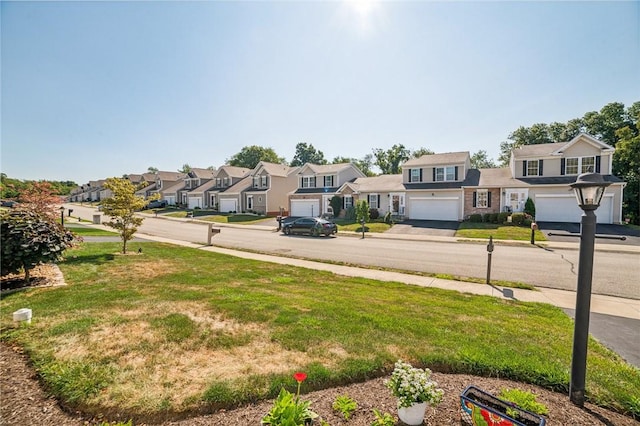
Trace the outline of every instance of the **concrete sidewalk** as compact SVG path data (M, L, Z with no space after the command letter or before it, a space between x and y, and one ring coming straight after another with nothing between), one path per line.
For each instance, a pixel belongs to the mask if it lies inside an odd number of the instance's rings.
M544 288L533 290L518 289L435 278L403 273L356 267L338 265L314 261L262 254L203 245L138 233L138 237L146 239L230 255L243 258L326 271L345 276L360 277L384 281L392 281L421 286L438 288L480 295L484 295L519 301L548 303L561 308L574 309L576 300L576 292ZM633 319L640 320L640 300L629 299L600 295L592 295L591 302L591 312Z

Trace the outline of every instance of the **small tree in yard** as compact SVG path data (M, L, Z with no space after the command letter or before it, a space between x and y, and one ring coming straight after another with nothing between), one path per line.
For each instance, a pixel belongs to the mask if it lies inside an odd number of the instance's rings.
M363 220L368 223L370 216L370 211L369 206L367 201L363 199L364 200L359 200L356 205L356 218L357 222L361 223Z
M0 241L1 275L3 276L13 273L18 273L23 269L25 274L25 281L29 282L31 269L41 264L59 261L64 251L72 245L75 238L73 234L56 223L46 216L30 210L13 209L4 213L0 217Z
M58 206L61 202L60 197L54 194L52 185L48 182L42 181L40 182L34 182L20 192L18 199L19 203L16 208L22 210L26 210L31 211L54 222L59 216Z
M533 218L535 218L536 208L535 210L535 205L532 199L528 197L525 203L524 212L525 213L529 215Z
M159 199L159 193L146 199L143 197L135 195L137 188L128 179L118 178L108 178L103 186L111 191L113 196L102 201L102 210L104 214L111 217L110 221L104 224L111 227L118 231L123 242L122 253L126 255L127 242L132 239L137 229L142 223L144 218L135 216L136 211L142 210L150 201Z
M342 198L336 195L331 198L330 203L330 204L332 208L334 217L338 217L341 211L342 205Z

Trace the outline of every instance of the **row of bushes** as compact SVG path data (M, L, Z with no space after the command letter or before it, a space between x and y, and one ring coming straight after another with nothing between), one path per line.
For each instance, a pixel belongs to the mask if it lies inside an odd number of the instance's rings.
M509 223L515 226L530 226L533 220L533 219L528 213L514 213L503 212L499 213L473 214L469 216L469 221L475 223L482 223L505 224ZM509 217L511 217L511 222L507 221Z

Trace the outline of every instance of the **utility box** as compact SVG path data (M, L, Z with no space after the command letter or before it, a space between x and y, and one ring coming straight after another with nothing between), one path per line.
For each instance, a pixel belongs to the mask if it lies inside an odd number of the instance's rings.
M101 224L101 215L97 214L98 215L93 215L93 224Z

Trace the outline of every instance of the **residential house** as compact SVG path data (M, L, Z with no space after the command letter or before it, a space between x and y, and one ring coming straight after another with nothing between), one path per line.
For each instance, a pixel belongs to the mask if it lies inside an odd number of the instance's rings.
M469 173L471 168L469 151L426 155L406 161L402 166L402 182L406 192L405 216L410 219L427 220L459 221L463 219L463 186L470 183L466 179L471 178L474 173Z
M288 215L289 202L288 199L288 194L296 189L298 185L298 175L299 167L290 167L286 165L261 161L250 173L251 185L244 190L243 201L244 210L271 216L284 215Z
M361 177L342 185L338 192L342 197L342 210L338 216L344 216L345 211L356 204L360 200L366 200L371 208L377 209L379 214L382 216L389 212L396 218L402 218L405 214L405 197L406 191L402 181L402 174L393 174L391 175L382 175L370 177Z
M193 168L187 173L184 179L184 186L178 190L177 197L181 204L186 206L190 209L199 208L204 208L205 206L203 193L192 193L192 192L206 183L211 181L216 176L216 171L211 169Z
M297 173L298 179L298 188L289 195L290 216L319 216L323 214L331 212L330 203L331 198L336 195L343 184L365 176L353 163L344 163L324 165L319 165L307 163L299 169Z
M145 198L149 197L156 187L156 177L155 173L145 173L141 174L131 174L127 176L129 180L137 189L134 195L140 196Z
M176 172L159 171L155 173L155 189L151 190L149 194L160 193L160 199L166 201L168 205L176 205L178 201L177 196L178 190L184 186L184 179L186 175L184 173Z
M600 206L596 212L598 223L620 223L622 219L622 201L625 182L612 174L614 148L583 132L568 142L536 145L527 145L513 150L509 167L513 179L502 183L501 201L500 206L507 211L522 211L527 198L532 198L536 208L536 221L557 222L580 222L582 212L569 185L574 182L579 174L591 172L600 173L611 185L607 187Z
M252 181L251 177L248 174L229 187L218 193L220 212L237 212L235 213L244 212L250 210L244 202L246 200L243 196L244 191L250 188Z
M225 197L220 197L223 193L249 175L251 169L234 166L224 165L219 168L215 176L210 183L206 184L208 188L203 189L204 195L209 207L222 212L233 212L242 211L241 198L236 194Z

